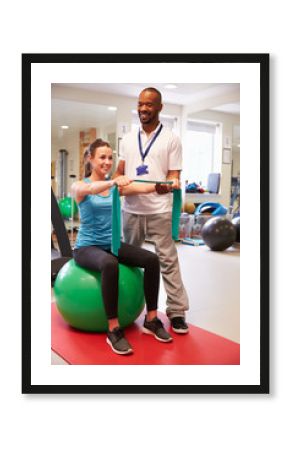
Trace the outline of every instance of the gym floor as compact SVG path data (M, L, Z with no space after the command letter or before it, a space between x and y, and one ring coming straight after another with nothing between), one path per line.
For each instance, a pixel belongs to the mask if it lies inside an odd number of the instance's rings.
M189 297L190 307L186 317L188 322L209 331L238 343L240 342L240 250L239 243L223 252L213 252L206 246L193 247L186 244L176 243L179 256L179 260L183 281ZM166 306L166 296L162 281L161 280L159 299L159 311L165 312ZM51 364L67 364L63 359L53 352L51 352ZM149 250L153 250L153 244L147 243L143 246ZM52 302L54 300L52 290Z

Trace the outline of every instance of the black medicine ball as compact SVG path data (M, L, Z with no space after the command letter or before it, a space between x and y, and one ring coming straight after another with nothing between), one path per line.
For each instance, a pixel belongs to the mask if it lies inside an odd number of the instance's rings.
M236 229L232 222L224 217L213 217L206 222L203 227L201 231L202 238L207 246L214 251L222 251L233 245L236 239Z
M232 223L233 223L236 229L236 242L240 242L240 216L238 216L232 219Z

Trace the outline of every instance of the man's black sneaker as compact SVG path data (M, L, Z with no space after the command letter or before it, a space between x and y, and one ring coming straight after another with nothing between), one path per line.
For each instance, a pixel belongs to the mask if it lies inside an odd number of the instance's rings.
M184 317L174 317L171 319L171 324L173 331L177 333L182 334L188 333L189 329L184 319Z
M120 355L127 355L132 353L133 351L130 345L124 336L124 332L121 328L117 327L112 330L113 331L108 331L107 336L106 342L109 344L114 352Z
M171 342L172 338L170 334L165 330L163 324L160 319L156 317L150 321L147 321L145 317L142 331L147 334L150 334L154 336L158 341L163 342Z

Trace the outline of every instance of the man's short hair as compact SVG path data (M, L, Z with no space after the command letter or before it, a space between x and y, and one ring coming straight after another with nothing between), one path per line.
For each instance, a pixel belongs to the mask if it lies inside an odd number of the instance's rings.
M160 103L161 105L162 101L162 96L160 92L160 91L153 87L150 87L143 89L141 92L149 91L154 93L157 94L158 98L158 100Z

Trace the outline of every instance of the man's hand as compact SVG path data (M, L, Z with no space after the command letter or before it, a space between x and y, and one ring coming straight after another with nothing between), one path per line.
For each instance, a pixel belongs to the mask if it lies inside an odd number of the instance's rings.
M170 192L171 192L171 185L164 184L160 183L156 183L158 184L155 184L155 191L160 195L166 194Z
M180 183L179 179L172 179L170 180L166 180L172 182L172 184L158 183L155 185L155 189L158 194L161 195L166 194L173 191L173 189L180 189Z
M171 189L173 190L175 189L179 189L181 188L181 184L179 179L178 178L174 178L167 181L171 181L174 183L171 185Z

